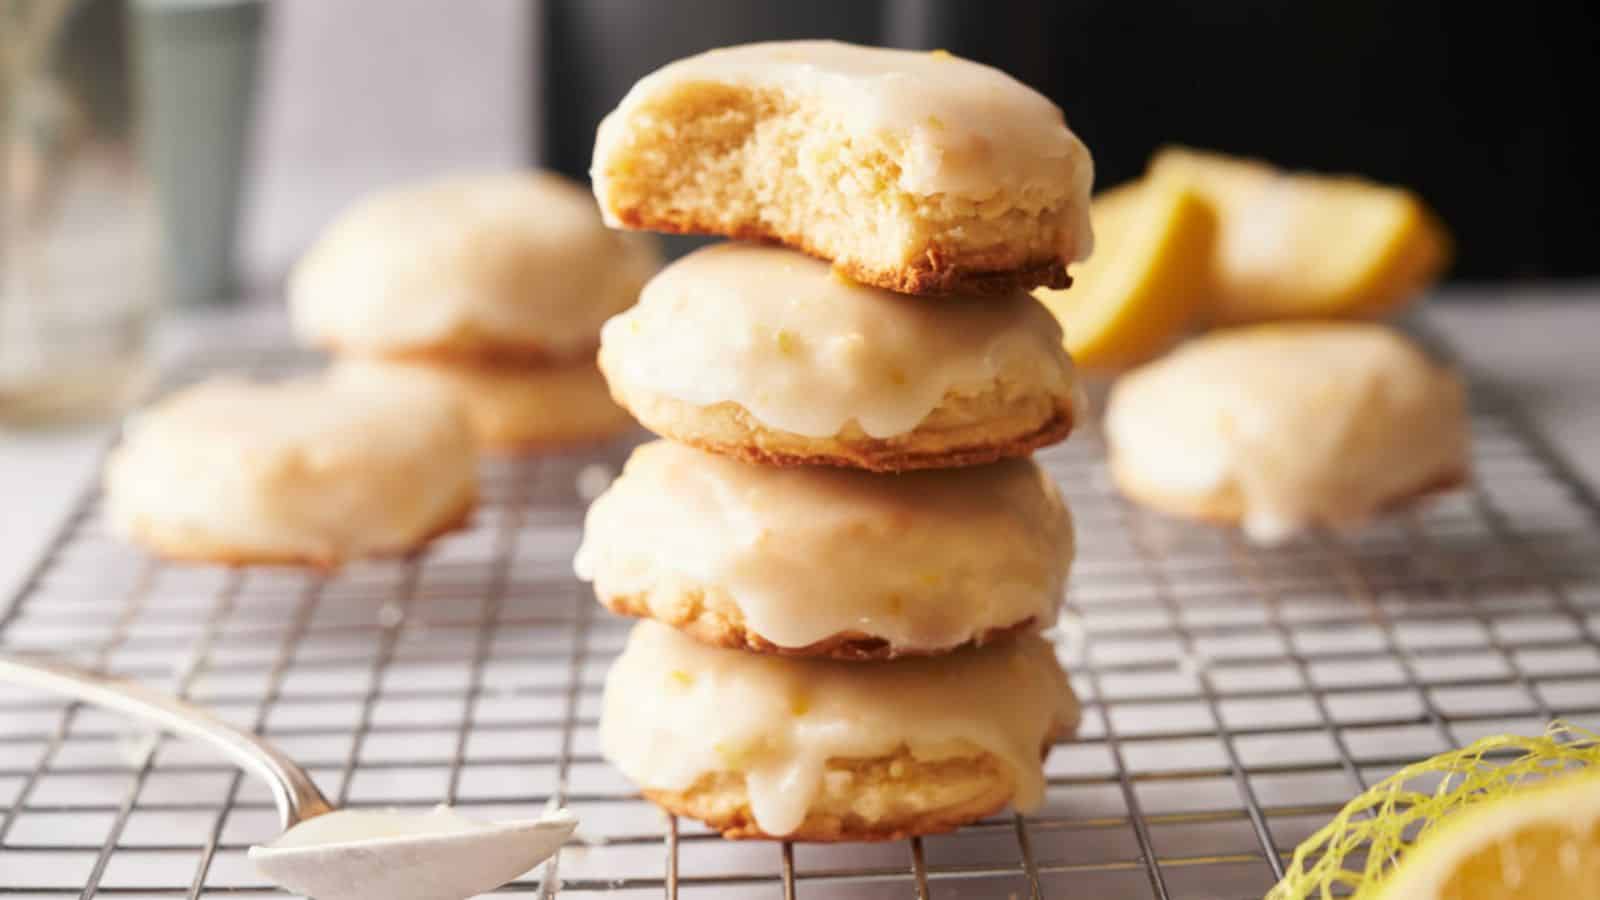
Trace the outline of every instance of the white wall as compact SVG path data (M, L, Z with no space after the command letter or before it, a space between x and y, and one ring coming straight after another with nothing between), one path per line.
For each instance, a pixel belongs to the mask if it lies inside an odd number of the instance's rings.
M529 133L537 67L530 35L539 4L518 0L278 0L270 5L242 235L241 259L247 278L256 284L278 278L328 218L353 199L377 187L460 167L505 167L523 163L533 142Z

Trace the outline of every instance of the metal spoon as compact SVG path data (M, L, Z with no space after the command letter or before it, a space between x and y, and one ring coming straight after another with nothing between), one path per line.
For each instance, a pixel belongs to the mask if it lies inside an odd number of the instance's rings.
M234 727L198 707L129 680L102 675L53 660L0 655L0 681L49 691L119 712L179 735L207 743L268 783L286 834L270 845L250 847L249 856L263 875L285 888L323 900L460 900L506 884L553 854L574 831L577 819L562 809L535 820L479 824L441 808L426 815L335 810L301 767L256 735Z

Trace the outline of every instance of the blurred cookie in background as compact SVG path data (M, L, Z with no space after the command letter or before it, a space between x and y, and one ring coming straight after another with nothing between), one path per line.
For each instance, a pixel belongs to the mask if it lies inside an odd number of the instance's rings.
M215 378L177 392L130 419L121 444L109 455L104 474L107 514L112 531L165 557L228 564L291 564L330 567L355 558L406 554L467 522L477 498L476 447L464 412L448 394L420 385L365 386L314 376L278 382L260 382L231 377Z
M289 280L288 299L296 334L307 343L333 352L348 363L345 375L369 382L379 379L429 381L461 399L482 446L498 452L534 451L608 438L628 429L631 420L609 398L594 364L601 326L611 316L630 307L661 261L656 243L651 237L607 230L588 190L549 173L527 172L455 176L383 192L362 201L332 223L296 267Z
M602 223L591 196L581 186L549 173L528 172L454 176L377 193L355 205L329 225L289 275L288 300L297 336L315 347L351 354L502 361L549 365L574 364L592 359L602 323L631 304L660 261L651 238L611 232Z
M553 367L508 365L495 363L376 357L356 357L339 360L331 370L335 378L373 385L416 383L430 385L449 392L461 403L483 450L498 454L515 454L557 449L608 440L634 427L633 419L611 399L606 383L594 363Z
M1174 353L1123 376L1112 386L1105 422L1113 481L1132 500L1173 515L1242 526L1253 539L1271 543L1313 526L1349 526L1465 482L1469 475L1468 423L1465 384L1459 376L1437 364L1401 333L1374 323L1324 322L1262 325L1210 333L1187 344Z

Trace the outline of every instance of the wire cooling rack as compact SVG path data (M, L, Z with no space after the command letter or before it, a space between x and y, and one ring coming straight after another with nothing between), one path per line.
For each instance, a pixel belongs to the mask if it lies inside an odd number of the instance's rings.
M628 627L599 610L569 568L586 502L618 467L628 448L486 466L486 501L471 526L410 560L354 565L328 577L284 569L175 566L146 557L109 537L92 487L0 619L0 647L60 654L180 693L282 744L338 803L422 808L443 800L484 818L530 816L554 799L579 813L583 841L506 892L568 898L1259 898L1276 879L1286 854L1357 790L1405 763L1496 731L1537 732L1554 716L1600 726L1600 503L1509 405L1480 388L1474 417L1475 489L1349 537L1323 532L1270 551L1251 547L1227 531L1177 523L1124 504L1109 487L1099 437L1089 429L1040 457L1065 488L1081 538L1059 646L1086 709L1081 735L1050 754L1048 800L1037 815L996 817L952 835L889 844L832 846L726 842L692 822L664 818L598 757L595 729L602 678ZM247 864L245 849L276 834L276 816L265 790L198 746L141 732L94 710L0 687L0 897L279 897Z

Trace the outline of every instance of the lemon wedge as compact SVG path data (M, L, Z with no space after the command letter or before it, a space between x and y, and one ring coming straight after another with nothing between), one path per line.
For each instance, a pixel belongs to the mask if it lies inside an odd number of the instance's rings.
M1380 900L1600 900L1600 771L1552 778L1540 785L1488 801L1447 821L1418 844L1375 895Z
M1187 328L1208 291L1204 283L1214 231L1214 215L1198 193L1184 185L1141 181L1108 191L1094 198L1090 212L1097 248L1090 259L1073 267L1074 287L1067 291L1041 289L1035 294L1060 320L1067 349L1080 366L1091 369L1120 369L1140 363L1160 353Z
M1219 233L1211 265L1215 290L1208 318L1219 325L1298 318L1377 317L1399 308L1427 288L1449 262L1450 242L1445 231L1414 192L1353 177L1283 172L1267 164L1181 148L1160 150L1149 166L1149 178L1179 182L1196 191L1216 211Z
M1371 900L1600 900L1600 735L1558 722L1540 737L1497 735L1406 767L1355 797L1326 825L1297 848L1283 880L1267 894L1267 900L1310 900L1341 896Z

